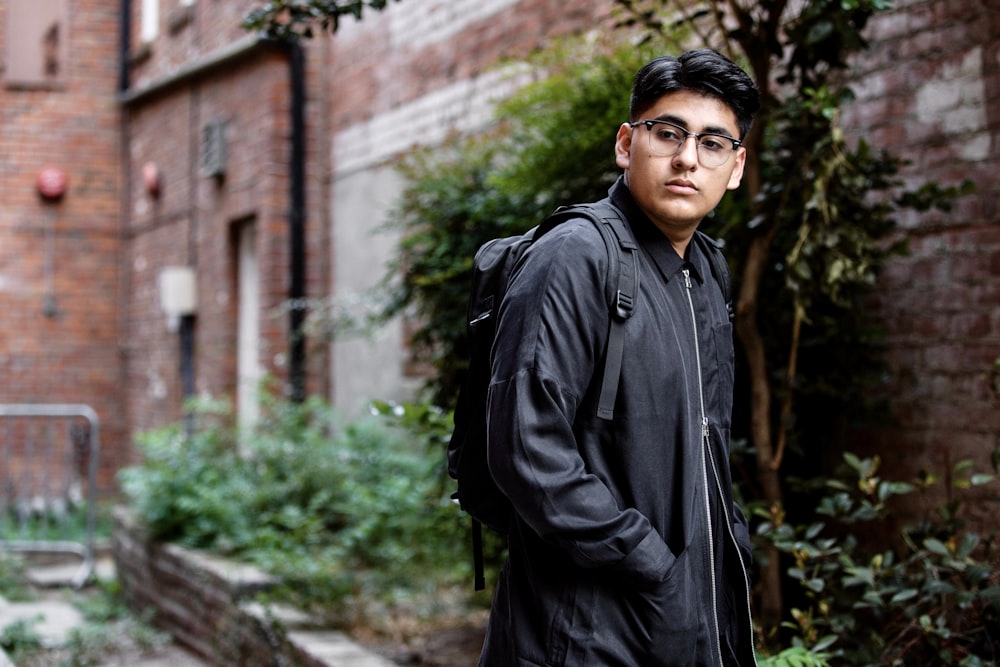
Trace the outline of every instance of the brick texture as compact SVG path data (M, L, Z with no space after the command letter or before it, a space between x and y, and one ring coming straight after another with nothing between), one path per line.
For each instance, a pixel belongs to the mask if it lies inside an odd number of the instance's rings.
M179 339L168 330L158 303L157 276L166 265L190 265L197 269L200 305L195 325L195 387L197 394L233 395L236 378L236 227L250 220L257 225L261 280L261 365L280 379L288 374L289 324L283 304L289 292L290 82L287 52L258 43L238 25L247 5L233 0L161 3L159 36L147 45L138 40L142 2L132 1L128 91L119 97L118 0L69 0L71 66L61 88L37 91L0 86L0 308L0 402L59 401L91 403L103 419L103 485L112 487L114 470L134 460L132 434L182 417ZM868 32L871 49L852 67L857 99L842 118L851 140L861 137L910 161L902 175L908 184L932 181L948 186L969 178L978 188L948 211L900 215L899 224L912 252L887 266L871 306L885 325L892 373L883 391L891 399L893 422L857 435L859 440L903 466L972 457L985 464L1000 432L1000 399L990 391L986 370L1000 352L1000 205L997 184L1000 120L1000 15L983 0L908 0L874 19ZM394 142L393 123L409 122L414 141L430 141L486 114L490 100L510 84L495 69L563 35L590 31L610 19L611 0L406 0L306 44L306 294L328 294L337 259L332 182L337 174L374 167L407 147ZM225 120L229 164L222 180L201 173L198 149L205 124L214 119ZM324 340L309 340L307 374L309 392L330 395L330 361ZM40 201L34 180L45 165L58 165L69 175L69 192L58 204ZM146 189L140 173L146 164L155 165L162 181L158 197ZM0 40L7 38L7 3L0 3Z
M154 542L126 513L120 512L116 514L113 550L117 575L127 602L133 609L151 613L156 624L169 631L176 640L212 664L266 665L295 658L295 664L311 667L323 664L313 661L301 661L280 635L282 631L252 617L243 608L258 593L274 587L276 582L250 567L213 558L172 545Z
M165 18L164 36L149 44L137 44L133 50L133 99L126 104L129 150L125 169L128 174L129 286L127 296L126 393L130 431L137 432L179 419L183 393L178 335L168 331L158 303L158 275L166 265L193 266L198 278L198 309L194 332L195 394L216 397L235 396L237 376L237 307L238 301L236 227L252 222L257 230L257 251L260 267L260 366L279 380L287 378L290 326L285 304L290 292L289 202L290 194L291 83L288 50L258 41L235 56L223 55L256 40L239 29L238 3L202 3L172 10L184 20ZM306 295L316 297L326 289L327 264L323 198L325 103L320 80L322 47L306 44L306 171L311 177L306 184ZM222 178L207 175L202 168L200 147L206 125L215 121L224 123L226 167ZM326 393L325 352L321 341L308 349L307 388L312 393ZM146 163L157 165L163 184L157 197L147 190L139 174ZM193 76L178 75L184 68L199 70ZM211 64L221 57L229 57L223 65Z
M68 59L60 85L50 89L12 88L0 77L0 312L0 403L89 403L99 413L105 446L101 472L101 484L109 485L115 468L128 456L124 443L124 412L120 404L119 302L120 200L118 159L120 116L115 97L117 49L114 39L95 39L99 35L116 35L119 3L106 0L69 0L67 33L72 36ZM36 177L47 166L59 167L68 177L68 190L59 202L43 202L36 190ZM8 39L5 2L0 7L0 40Z
M869 34L873 48L855 63L857 100L843 117L849 132L908 160L902 179L909 184L931 182L950 187L968 179L977 187L974 193L958 200L951 211L903 215L898 219L911 253L887 266L872 304L887 332L887 351L892 373L885 390L893 409L893 421L861 434L865 445L886 455L896 474L905 475L925 466L939 473L941 468L969 458L988 471L990 452L1000 445L1000 398L989 389L988 367L1000 356L1000 211L998 205L1000 157L1000 48L995 37L1000 31L1000 15L984 2L954 2L910 1L874 19Z

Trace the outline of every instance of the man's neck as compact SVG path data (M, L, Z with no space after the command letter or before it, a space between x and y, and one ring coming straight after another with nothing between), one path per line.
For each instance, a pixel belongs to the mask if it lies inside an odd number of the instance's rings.
M661 233L666 237L679 257L684 258L687 247L700 224L700 220L694 223L678 222L661 220L655 217L643 208L631 193L628 187L628 174L622 176L622 183L629 192L635 206L650 222Z

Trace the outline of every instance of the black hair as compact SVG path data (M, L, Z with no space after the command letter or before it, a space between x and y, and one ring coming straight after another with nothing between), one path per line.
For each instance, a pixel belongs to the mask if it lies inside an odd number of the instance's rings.
M634 80L630 105L630 120L635 122L663 96L673 92L687 90L718 99L732 109L736 117L741 140L748 133L760 104L758 91L753 81L743 69L715 50L709 49L699 49L685 52L680 57L664 56L653 59L638 71Z

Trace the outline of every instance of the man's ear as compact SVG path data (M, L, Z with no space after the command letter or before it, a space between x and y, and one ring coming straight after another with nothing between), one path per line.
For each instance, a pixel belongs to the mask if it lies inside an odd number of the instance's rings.
M735 158L736 162L727 185L727 190L735 190L740 186L745 167L746 153L746 148L741 146L737 149Z
M627 169L630 165L630 150L633 132L631 126L627 123L623 123L620 127L616 136L615 151L615 161L617 166L622 169Z

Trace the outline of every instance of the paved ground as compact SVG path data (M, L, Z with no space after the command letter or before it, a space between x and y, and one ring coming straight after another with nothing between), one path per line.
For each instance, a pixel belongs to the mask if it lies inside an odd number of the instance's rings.
M0 597L0 628L6 627L12 623L21 620L32 622L32 627L47 646L65 646L67 636L73 629L81 627L85 622L77 608L68 602L54 599L28 602L9 602ZM99 667L208 667L208 665L176 645L162 646L149 653L131 650L110 657ZM9 667L13 664L0 650L0 667Z
M390 667L394 665L419 663L434 667L466 667L475 662L482 639L481 623L428 633L416 646L387 642L368 648L342 633L291 629L292 634L298 636L299 644L330 667ZM10 602L0 597L0 630L19 620L31 621L33 628L49 646L63 646L70 632L84 624L84 618L73 602L73 592L69 584L79 572L78 563L72 562L62 566L35 567L27 572L39 594L31 602ZM151 652L140 652L127 641L120 652L109 656L98 667L239 667L234 665L211 666L175 643L162 646ZM103 581L115 578L114 565L109 556L98 559L95 576ZM0 648L0 667L26 667L13 664ZM50 661L56 662L59 656L53 650Z
M65 645L66 639L71 631L84 625L84 618L78 609L70 602L69 583L79 569L74 563L67 566L53 566L29 570L29 576L38 587L39 594L35 600L24 602L10 602L0 596L0 629L20 620L32 623L32 627L46 645L55 647ZM128 650L109 658L98 667L210 667L195 656L172 643L158 648L152 652ZM96 574L99 578L106 579L114 576L113 564L104 558L97 563ZM0 649L0 667L16 667L6 655Z
M0 597L0 630L19 620L29 621L47 646L57 647L64 646L71 631L84 625L84 618L72 601L70 583L80 570L76 562L66 565L29 569L28 576L39 592L37 599L27 602L11 602ZM302 643L317 658L322 660L330 667L391 667L394 663L364 648L342 633L336 632L292 632L302 636ZM118 653L111 655L97 667L212 667L177 644L169 644L146 652L127 646ZM95 574L99 579L108 580L115 576L113 563L108 557L98 560ZM4 652L0 648L0 667L17 667Z
M46 645L55 647L65 645L68 634L74 629L82 626L85 620L72 604L53 595L47 599L29 602L9 602L0 597L0 630L17 620L37 621L32 627L39 634ZM302 643L308 646L313 655L332 667L391 667L394 663L369 651L339 632L303 633ZM169 644L150 651L143 651L129 648L109 656L96 667L210 667L208 664L176 644ZM4 653L0 648L0 667L17 667ZM61 656L54 650L52 660L57 662Z

